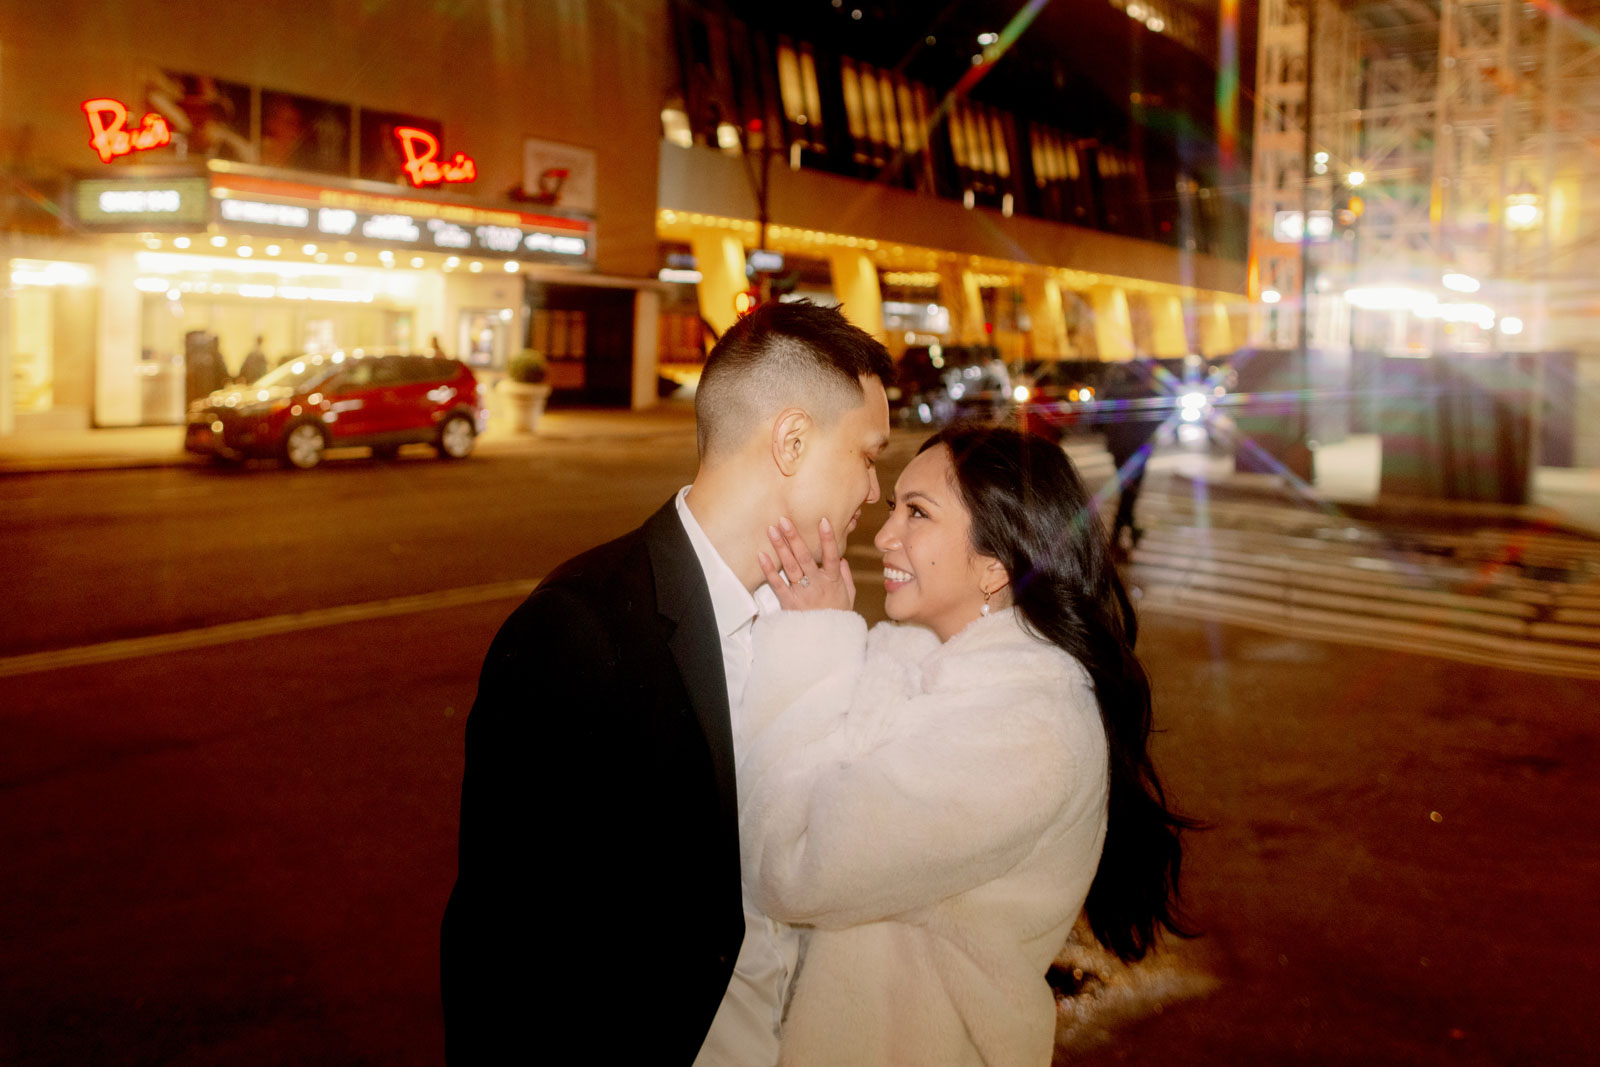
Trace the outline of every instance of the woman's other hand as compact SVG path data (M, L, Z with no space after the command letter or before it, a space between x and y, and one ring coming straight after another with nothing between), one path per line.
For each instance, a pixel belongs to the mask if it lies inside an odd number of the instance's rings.
M778 526L768 526L768 534L773 546L773 554L759 553L758 558L763 574L784 610L853 609L855 590L848 563L841 558L838 542L828 518L823 518L818 525L822 562L817 564L798 530L788 518L780 518Z

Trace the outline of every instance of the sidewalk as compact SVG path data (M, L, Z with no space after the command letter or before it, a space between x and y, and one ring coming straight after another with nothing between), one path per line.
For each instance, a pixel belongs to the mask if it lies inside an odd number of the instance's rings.
M1353 435L1337 445L1325 445L1314 453L1312 484L1295 487L1282 475L1235 472L1232 457L1176 449L1159 451L1151 460L1151 471L1167 471L1179 477L1217 489L1333 507L1351 518L1402 525L1445 526L1518 525L1600 539L1600 470L1538 467L1533 470L1529 504L1520 505L1401 496L1380 493L1381 444L1377 435Z
M207 463L206 459L183 451L183 426L152 426L61 431L32 431L0 437L0 475L62 471L131 469ZM478 450L487 454L527 452L539 448L541 443L602 438L644 438L666 435L691 435L695 429L692 403L668 400L651 409L640 411L586 409L546 411L534 435L514 433L492 415L488 430L478 438Z

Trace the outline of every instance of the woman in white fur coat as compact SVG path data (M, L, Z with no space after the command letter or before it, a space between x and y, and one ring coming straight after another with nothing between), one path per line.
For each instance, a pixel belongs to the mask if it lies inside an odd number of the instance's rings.
M1049 1065L1056 1011L1046 972L1086 903L1095 935L1126 960L1143 956L1160 925L1181 933L1173 912L1184 820L1169 813L1146 749L1150 718L1149 685L1132 651L1133 618L1087 494L1062 451L1041 439L997 428L960 428L931 438L900 478L876 546L883 552L888 622L869 631L853 606L854 586L830 530L820 531L821 564L786 521L761 566L785 610L758 620L746 707L756 733L738 768L745 882L769 917L805 928L804 951L783 1025L780 1063L800 1065Z

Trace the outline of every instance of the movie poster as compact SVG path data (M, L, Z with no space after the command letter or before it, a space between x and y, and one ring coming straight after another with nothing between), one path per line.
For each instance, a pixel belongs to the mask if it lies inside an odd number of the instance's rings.
M267 166L344 176L351 173L352 108L348 105L274 90L262 90L261 95L260 162Z
M172 132L171 148L157 150L162 157L197 160L216 159L250 163L258 161L257 149L252 139L252 92L250 86L203 75L158 70L147 87L147 109L164 117Z

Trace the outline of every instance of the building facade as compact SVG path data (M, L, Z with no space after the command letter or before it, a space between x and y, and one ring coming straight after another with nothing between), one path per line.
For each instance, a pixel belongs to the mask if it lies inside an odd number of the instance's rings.
M226 9L194 2L53 3L0 8L0 248L9 281L0 336L0 431L177 422L186 400L185 367L207 352L233 373L257 346L273 361L302 352L366 346L450 353L492 374L527 344L548 352L555 386L577 400L622 406L654 401L653 354L656 326L655 152L666 37L664 11L656 4L470 5L265 4Z
M191 0L66 1L0 7L0 250L9 283L0 306L0 432L177 423L207 361L233 375L258 347L272 363L303 352L364 347L446 352L493 378L525 346L546 353L557 401L637 407L656 402L663 376L691 379L710 342L751 298L831 300L895 349L928 342L991 344L1007 359L1227 356L1242 339L1245 265L1216 127L1217 19L1183 0L1046 5L1037 22L1005 24L998 4L957 5L936 18L916 3L768 5L650 1L500 5L265 4L223 11Z

